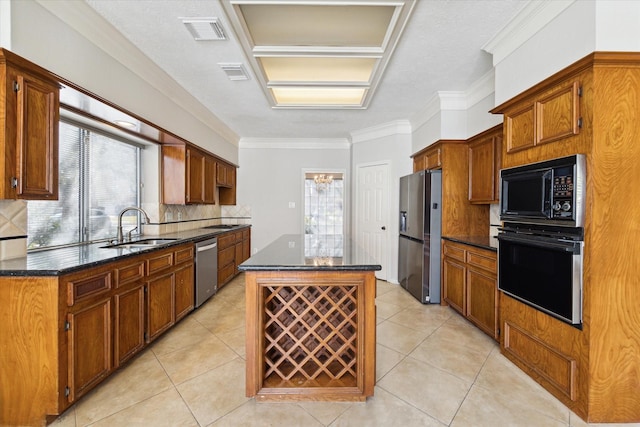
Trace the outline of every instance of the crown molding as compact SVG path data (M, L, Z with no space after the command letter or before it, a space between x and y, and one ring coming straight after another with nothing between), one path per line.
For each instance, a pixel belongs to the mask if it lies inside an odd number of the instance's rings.
M466 91L466 96L467 110L495 92L495 69L493 68L473 83Z
M239 137L236 133L183 88L172 78L152 61L84 1L59 1L35 0L38 4L47 10L111 57L155 88L206 126L232 144L237 145Z
M493 62L494 66L503 60L529 39L537 33L567 8L573 4L576 0L556 0L552 1L544 0L535 0L529 2L513 19L490 40L481 49L493 55Z
M331 149L348 150L351 146L347 138L263 138L249 138L240 138L239 145L239 149L311 149Z
M409 120L397 120L390 122L355 131L350 132L351 138L351 142L354 144L361 142L368 141L389 136L401 134L412 134L412 127Z

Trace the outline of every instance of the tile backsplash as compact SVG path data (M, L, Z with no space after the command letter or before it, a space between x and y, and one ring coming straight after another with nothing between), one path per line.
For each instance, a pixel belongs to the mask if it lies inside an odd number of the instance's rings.
M0 200L0 239L0 259L8 259L21 257L26 255L26 238L28 226L27 225L27 203L23 200Z
M241 205L233 206L207 205L156 205L142 206L149 215L151 220L154 224L144 226L144 234L152 235L183 231L199 228L211 225L224 224L251 224L251 210L250 206Z

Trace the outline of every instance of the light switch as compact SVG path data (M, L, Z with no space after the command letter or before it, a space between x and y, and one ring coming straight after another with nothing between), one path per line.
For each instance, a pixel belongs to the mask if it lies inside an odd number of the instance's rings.
M291 200L288 204L288 207L291 209L295 208L295 202L291 202Z

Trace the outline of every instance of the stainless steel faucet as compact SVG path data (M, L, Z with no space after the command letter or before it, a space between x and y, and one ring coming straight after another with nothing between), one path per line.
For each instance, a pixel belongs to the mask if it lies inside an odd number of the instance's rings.
M140 208L131 206L133 207L127 207L122 210L119 214L118 218L117 239L117 243L123 243L124 240L123 235L122 220L124 213L130 210L135 210L141 213L144 217L144 223L150 223L150 220L146 212Z

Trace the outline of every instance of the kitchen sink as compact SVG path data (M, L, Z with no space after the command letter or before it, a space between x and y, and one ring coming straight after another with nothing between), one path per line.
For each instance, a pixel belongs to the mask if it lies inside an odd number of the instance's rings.
M111 248L116 249L127 248L131 248L150 247L172 242L178 239L175 238L155 238L151 239L144 239L136 241L127 242L111 244L101 248Z

